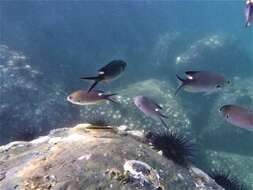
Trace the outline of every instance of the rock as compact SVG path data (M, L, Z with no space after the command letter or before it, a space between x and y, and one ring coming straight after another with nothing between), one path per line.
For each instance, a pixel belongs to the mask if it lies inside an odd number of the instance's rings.
M232 85L224 91L214 104L211 110L207 121L206 126L203 130L199 135L199 138L203 139L203 143L207 146L208 149L217 149L228 152L232 152L236 153L241 154L253 155L253 139L252 137L253 133L228 123L221 116L219 112L219 108L223 105L228 104L236 104L247 108L252 109L253 105L253 95L252 78L242 79L236 76L232 81ZM226 136L226 138L223 137Z
M168 64L168 62L173 60L176 52L175 52L180 43L180 39L182 39L182 34L178 32L167 32L169 33L160 34L155 44L154 43L154 48L152 52L153 52L152 56L154 60L152 62L153 65L156 66L161 66L163 65L172 66L172 64Z
M48 133L52 128L59 127L65 124L70 125L75 119L79 119L77 114L72 108L64 99L67 94L65 93L61 84L56 84L51 81L48 81L44 74L40 72L29 63L29 59L22 53L13 50L4 45L0 45L0 80L2 83L0 86L0 119L1 123L0 130L0 144L4 144L16 140L30 140L37 137L39 135Z
M223 92L219 97L210 110L208 118L206 122L203 126L203 130L199 132L197 139L198 144L201 146L201 151L204 156L200 156L203 168L207 167L210 168L219 169L230 170L234 175L243 180L247 183L251 182L251 188L253 188L252 177L251 172L252 174L253 136L253 132L232 125L225 121L221 116L218 110L222 105L229 104L236 104L248 108L252 110L253 106L253 93L252 78L247 78L243 79L239 77L234 77L232 81L232 85Z
M161 123L150 118L146 116L141 112L136 107L133 102L133 97L139 95L144 95L152 98L158 103L163 106L163 113L169 117L166 121L170 129L179 130L187 132L190 131L190 121L180 105L177 101L174 95L175 89L168 83L164 82L154 79L149 79L132 84L121 90L115 90L119 95L119 105L111 104L112 103L103 105L86 107L81 109L81 116L84 120L88 120L90 113L96 115L97 118L103 117L110 122L111 121L121 125L124 124L128 126L132 129L142 129L159 130L164 127Z
M90 189L113 189L117 190L146 189L154 189L146 183L143 187L138 181L133 181L129 178L125 176L123 167L126 160L139 160L148 164L159 174L161 182L166 189L177 190L205 190L214 189L219 190L223 189L215 184L213 180L201 178L202 175L207 176L200 172L201 176L198 177L197 169L188 169L177 165L171 161L166 159L148 146L135 139L130 135L121 135L110 131L100 131L96 133L92 133L86 130L89 124L82 124L72 128L65 128L52 131L48 136L40 137L32 141L28 142L21 141L0 147L0 166L1 176L0 189L33 190L38 189L49 190L69 189L67 190Z
M218 151L212 150L205 150L202 158L204 158L201 162L201 167L203 167L207 170L206 166L208 166L209 171L219 170L223 169L223 170L228 172L232 174L231 175L236 177L239 181L245 184L251 189L253 188L253 173L252 175L253 168L252 164L253 160L253 157L248 155L243 155L227 152Z
M212 34L197 40L188 46L182 53L176 54L174 61L175 70L178 72L183 72L186 70L213 70L224 74L230 77L231 76L238 74L241 76L250 76L252 72L250 72L252 68L250 64L252 62L252 58L248 56L246 51L238 45L241 42L233 36L225 34ZM226 66L229 65L234 65L232 66Z

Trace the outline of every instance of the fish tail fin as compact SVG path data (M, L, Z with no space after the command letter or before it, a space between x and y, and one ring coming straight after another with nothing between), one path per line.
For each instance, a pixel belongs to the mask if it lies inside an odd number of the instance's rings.
M168 128L168 126L166 122L161 118L163 117L160 117L160 120L163 125L167 128Z
M97 85L99 81L97 79L90 87L88 90L88 93Z
M248 28L250 26L250 22L247 21L245 24L245 28Z
M98 83L99 82L103 80L103 77L101 76L95 76L93 77L82 77L79 79L90 80L94 80L94 82L90 87L88 90L88 94Z
M181 82L180 83L176 90L175 95L179 94L178 93L184 85L184 79L182 78L178 75L176 75L177 79Z
M120 104L118 101L117 102L113 96L117 95L117 93L111 93L113 94L108 94L106 95L106 99L110 101L111 102L115 103L116 104Z

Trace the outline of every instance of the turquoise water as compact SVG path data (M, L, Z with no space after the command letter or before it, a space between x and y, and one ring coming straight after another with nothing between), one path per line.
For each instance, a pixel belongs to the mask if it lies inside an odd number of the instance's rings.
M84 122L92 118L104 118L115 124L125 124L134 128L158 131L164 129L161 124L147 117L137 110L132 101L132 97L138 95L149 95L165 107L165 113L169 116L168 123L169 127L192 138L199 150L196 156L196 165L207 171L215 169L228 170L240 179L253 187L253 133L224 122L217 112L220 105L233 103L253 109L253 88L252 84L253 60L252 47L253 43L252 34L253 28L244 28L244 1L175 1L100 1L64 2L0 1L0 8L0 144L22 139L29 140L48 133L50 129L62 127L69 127L80 122ZM121 78L107 85L98 85L98 89L117 93L122 97L122 106L118 107L110 104L84 107L70 104L65 98L74 90L88 88L90 84L79 79L81 76L92 75L101 67L114 59L124 59L128 64L126 70ZM178 84L175 75L188 70L211 70L222 74L233 82L229 87L218 93L210 95L196 94L181 91L178 96L173 96Z

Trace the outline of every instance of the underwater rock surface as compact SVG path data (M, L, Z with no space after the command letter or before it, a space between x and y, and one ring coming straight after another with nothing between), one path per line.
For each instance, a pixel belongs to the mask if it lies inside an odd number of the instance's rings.
M231 35L225 34L211 34L195 41L187 47L183 52L176 55L174 61L175 71L180 72L187 70L213 70L231 76L240 74L240 76L250 76L252 68L251 64L252 60L247 54L244 49L240 47L240 43L238 39ZM226 62L234 66L228 67L226 66Z
M80 109L81 115L80 117L86 122L89 117L90 113L98 117L103 117L109 121L114 122L117 124L124 124L128 126L133 129L158 130L164 127L160 122L146 116L140 112L133 102L133 97L138 95L142 95L150 97L163 107L162 113L169 117L165 121L170 129L174 129L176 131L182 131L186 132L190 131L191 123L183 109L177 101L174 95L175 90L169 83L153 79L146 80L131 84L124 89L114 91L119 94L119 105L111 104L113 103L103 105L95 106L84 107Z
M200 135L198 136L204 139L207 145L212 146L212 144L217 143L217 147L218 147L223 151L232 152L236 153L249 155L253 156L253 132L247 130L231 124L227 122L222 117L219 111L220 107L227 104L232 104L239 105L248 109L252 110L253 104L253 93L252 78L247 78L243 79L236 76L232 81L232 85L228 88L223 91L211 109L209 117L207 121L207 124ZM229 137L224 139L224 136ZM215 143L213 138L215 137Z
M253 172L252 174L253 169L252 164L253 160L252 156L243 155L232 153L219 151L211 150L206 150L203 157L205 159L203 165L208 166L210 171L219 170L223 170L231 174L231 175L236 177L240 182L245 184L248 188L248 189L252 189L253 187Z
M252 110L253 106L253 93L252 78L247 78L243 79L239 77L235 77L232 81L232 85L226 89L219 97L211 109L209 117L205 126L202 131L198 136L198 141L204 151L204 157L201 157L205 160L204 167L208 166L211 168L219 169L221 168L229 170L236 176L246 183L251 185L251 188L253 188L252 168L253 154L253 132L233 125L226 122L222 117L219 112L219 108L224 105L229 104L234 104L239 105Z
M10 143L0 147L0 189L11 190L33 190L37 189L50 190L107 189L117 190L121 189L125 190L138 189L155 189L147 184L141 185L138 181L126 180L122 179L123 171L123 166L126 160L139 160L146 163L156 170L160 177L160 181L163 185L165 189L176 190L207 190L222 189L211 179L195 167L188 169L180 166L165 158L148 145L144 144L136 137L129 135L115 132L117 130L88 130L89 124L80 124L73 128L64 128L51 131L48 136L41 137L29 142L19 141Z
M15 51L4 45L0 45L0 79L1 83L0 88L0 119L1 123L0 128L0 144L5 144L12 141L19 140L31 140L39 135L48 133L51 129L70 125L77 118L74 110L70 108L64 98L67 95L64 91L62 85L47 81L45 75L37 70L29 63L29 59L21 52Z

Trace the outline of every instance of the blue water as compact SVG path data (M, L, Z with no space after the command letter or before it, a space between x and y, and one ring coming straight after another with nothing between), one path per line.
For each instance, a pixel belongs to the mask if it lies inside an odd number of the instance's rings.
M0 91L1 98L0 103L0 144L5 144L11 141L22 139L30 140L40 135L47 134L50 129L57 127L67 127L84 120L80 114L80 110L85 109L66 103L66 96L74 90L88 88L89 84L78 79L82 76L92 75L102 66L114 59L124 59L128 64L127 69L121 78L107 86L98 87L108 91L116 91L127 88L131 84L149 79L155 79L166 82L175 90L177 86L175 74L194 69L213 70L222 73L235 82L233 89L225 93L227 99L223 100L221 95L204 96L182 92L176 99L188 116L191 123L190 133L192 137L202 149L206 150L229 153L223 157L235 157L232 169L221 161L219 162L225 169L237 171L231 171L246 183L253 185L253 176L249 174L253 167L253 134L229 125L221 121L216 122L222 127L210 136L201 132L208 128L214 128L210 121L210 117L215 116L215 106L224 103L234 103L238 102L253 109L253 98L251 85L253 68L253 28L244 28L244 1L174 1L69 1L53 1L49 2L37 1L0 1L0 44L9 48L1 53L14 52L25 56L25 60L20 59L22 64L27 64L40 73L33 78L29 69L18 71L19 67L15 70L14 66L8 65L7 60L12 60L13 53L9 58L1 58L0 66L0 83L4 90ZM217 167L202 159L196 159L199 166L207 170ZM240 93L246 93L233 98L228 93L234 93L237 88L242 88ZM249 160L245 171L238 170L245 160ZM183 56L189 58L181 65L176 63ZM208 157L208 153L200 151L201 156ZM219 120L217 116L215 120Z

